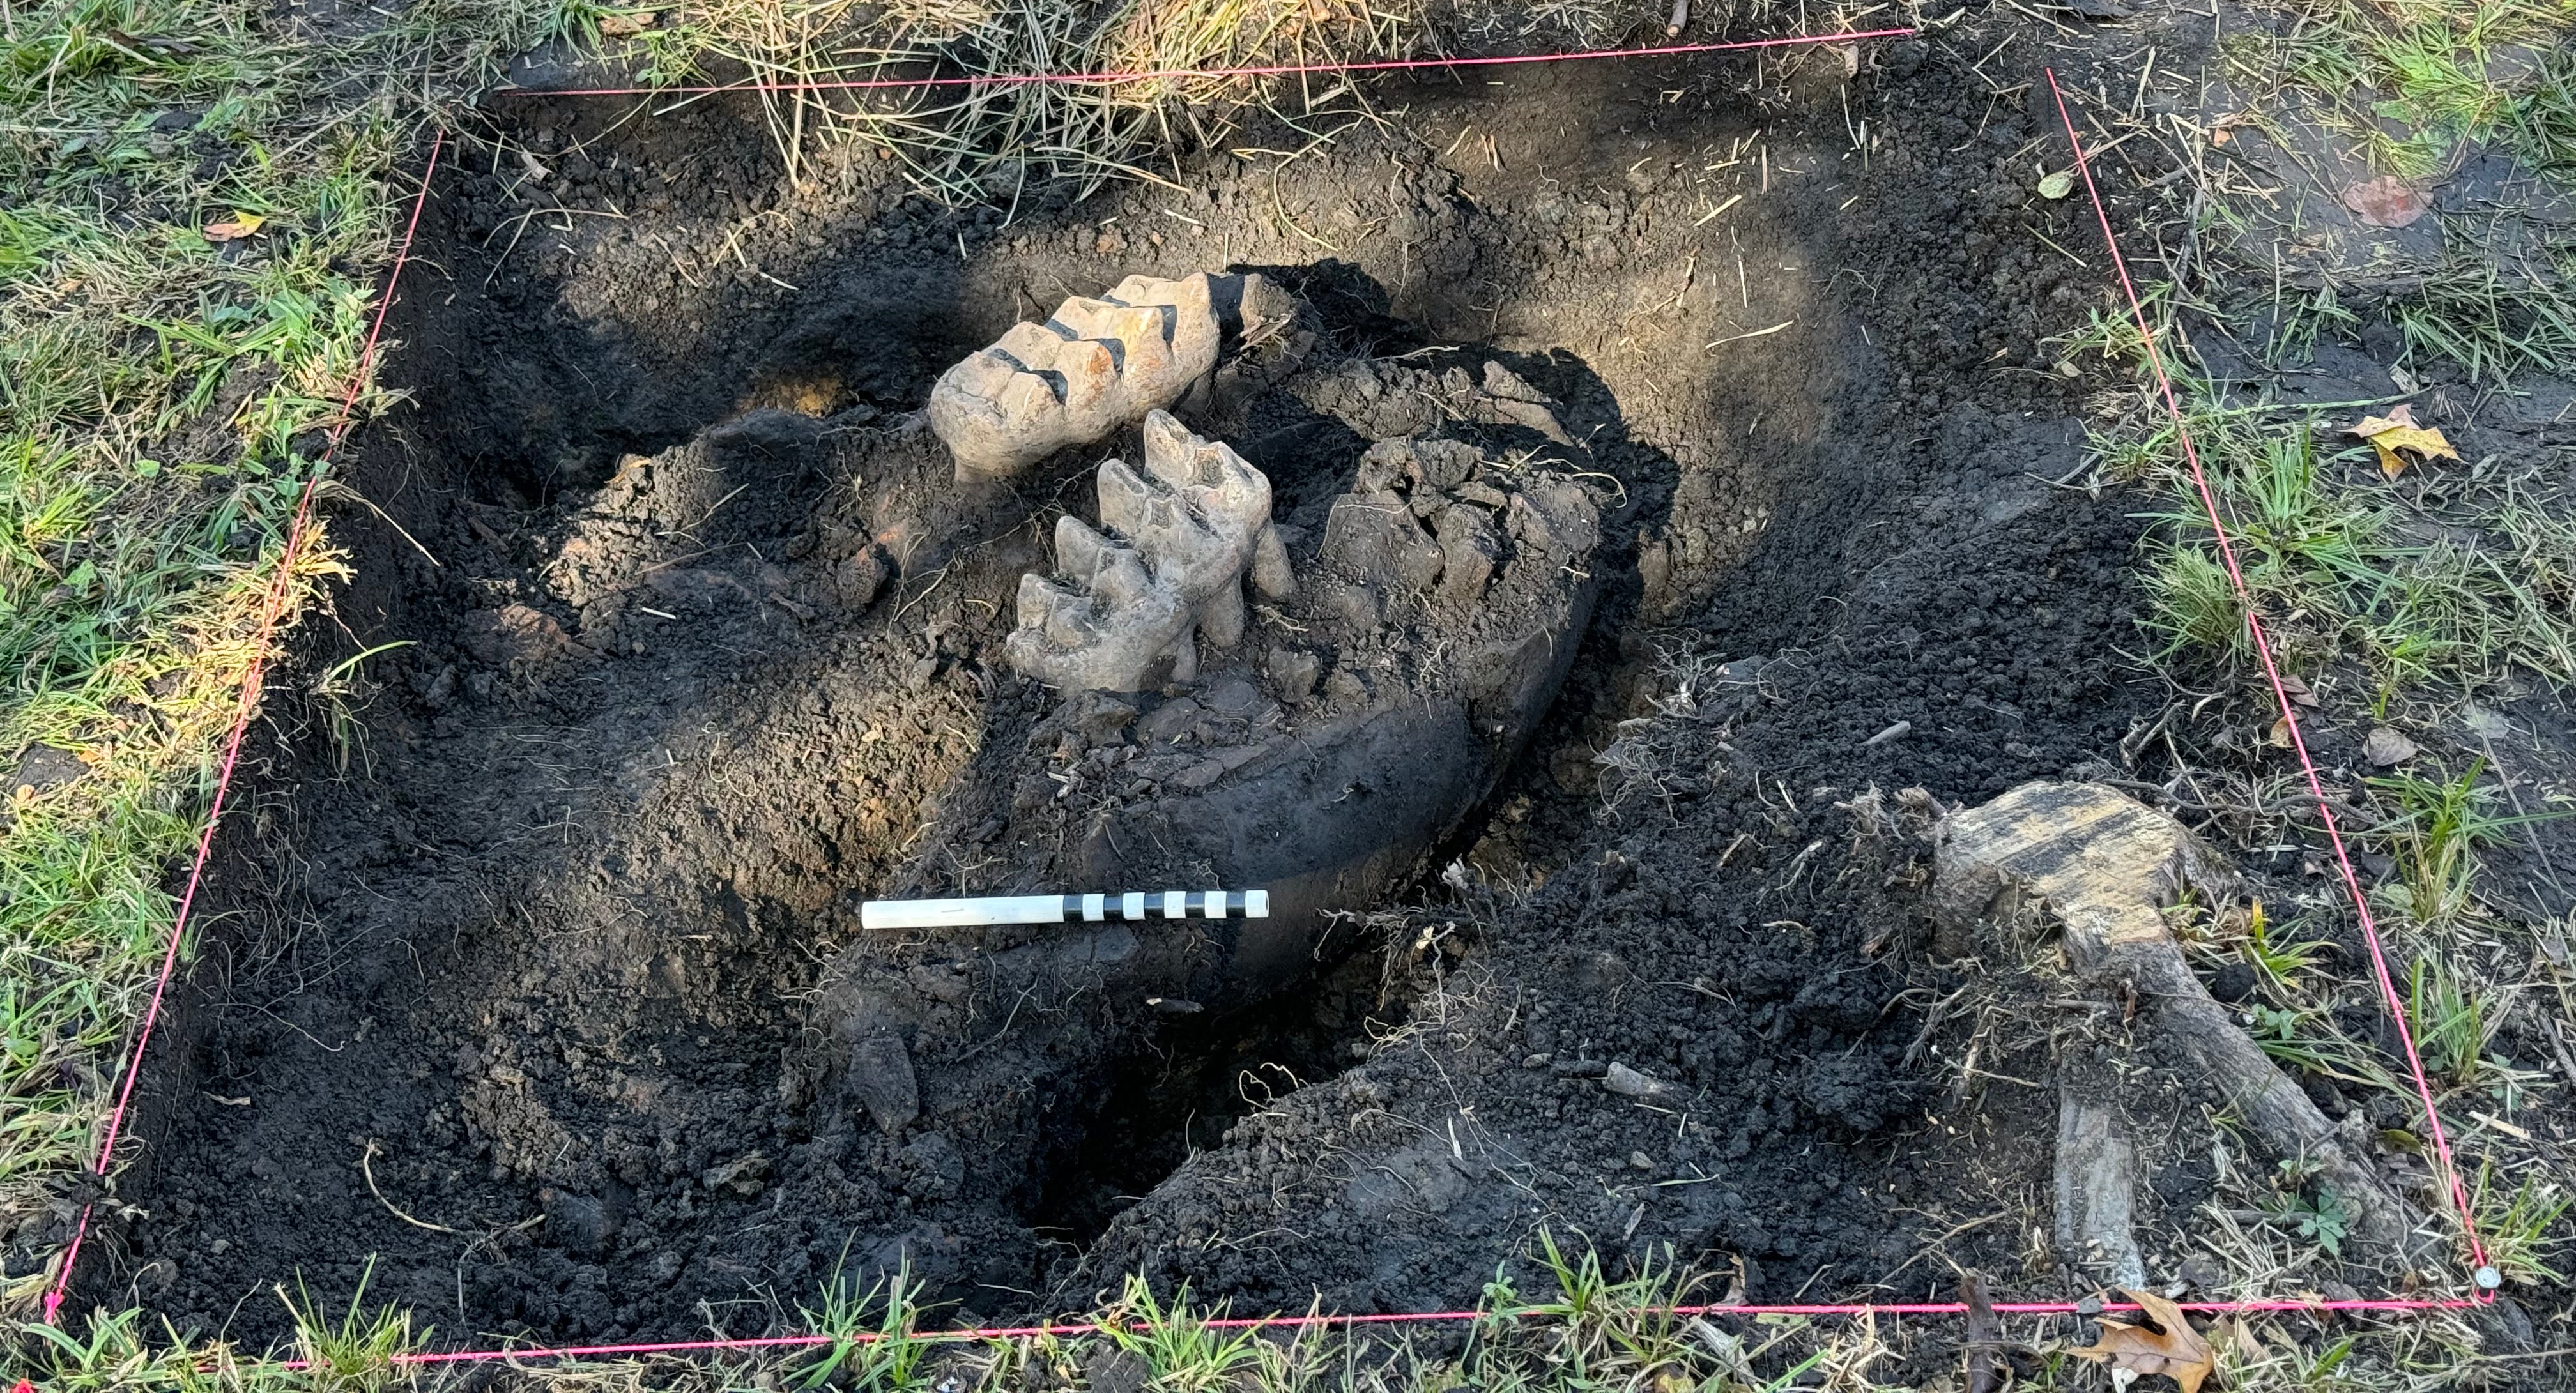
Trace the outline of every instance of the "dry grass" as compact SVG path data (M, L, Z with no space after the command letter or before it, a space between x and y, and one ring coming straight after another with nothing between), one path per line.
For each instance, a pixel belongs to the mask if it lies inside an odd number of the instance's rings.
M1287 77L1259 80L1205 75L1213 69L1320 64L1411 55L1432 41L1425 15L1411 0L1126 0L1104 11L1041 0L898 0L883 6L836 0L789 5L724 0L663 11L629 41L653 82L727 81L791 87L760 96L790 174L799 173L814 141L865 140L895 154L920 188L950 202L1009 201L1035 181L1157 177L1139 162L1152 150L1175 142L1214 143L1230 128L1236 109L1257 103L1300 115L1349 98L1348 83ZM970 80L936 88L858 92L811 85L934 77ZM1126 72L1185 73L1148 82L1022 82L1027 77Z

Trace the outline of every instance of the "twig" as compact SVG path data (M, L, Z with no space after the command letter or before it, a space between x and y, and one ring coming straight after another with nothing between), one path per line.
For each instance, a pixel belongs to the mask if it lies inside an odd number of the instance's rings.
M403 1211L384 1196L372 1174L371 1161L373 1156L380 1153L380 1145L373 1139L369 1139L365 1144L361 1159L361 1168L371 1192L388 1211L406 1224L432 1232L461 1236L461 1232L454 1228L421 1220Z

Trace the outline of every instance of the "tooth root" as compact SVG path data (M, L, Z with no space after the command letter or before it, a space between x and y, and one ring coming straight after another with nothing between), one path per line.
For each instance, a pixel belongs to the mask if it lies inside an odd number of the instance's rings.
M1210 643L1218 648L1229 649L1239 643L1246 627L1245 603L1240 579L1231 579L1199 607L1197 614L1198 627Z
M1255 591L1265 599L1276 601L1295 595L1297 586L1286 551L1275 526L1266 524L1260 529L1248 574Z

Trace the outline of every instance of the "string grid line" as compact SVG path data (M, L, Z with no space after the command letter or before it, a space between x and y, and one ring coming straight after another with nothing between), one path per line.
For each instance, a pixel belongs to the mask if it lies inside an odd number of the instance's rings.
M2181 1303L2195 1313L2398 1313L2464 1309L2492 1302L2494 1277L2371 913L2234 552L2233 544L2125 262L2064 94L2052 68L2046 73L2074 158L2146 350L2151 369L2239 600L2246 609L2248 629L2313 795L2370 951L2375 976L2401 1041L2442 1170L2476 1265L2473 1297L2287 1300ZM434 137L409 218L350 387L315 471L300 494L277 575L271 583L207 820L167 944L158 979L131 1052L92 1172L105 1178L149 1041L158 1021L259 691L271 638L283 612L295 556L308 530L316 487L352 424L443 150L444 132ZM1274 76L1670 56L1911 35L1910 28L1730 43L1495 57L1130 73L1017 75L1022 82L1127 82L1169 77ZM405 1353L395 1362L418 1366L804 1348L875 1342L887 1335L867 1332ZM1960 1302L1725 1304L1674 1307L1683 1316L1948 1317L1968 1314ZM1238 1330L1457 1323L1497 1319L1493 1312L1455 1311L1211 1319L1209 1328ZM517 90L517 96L699 95L717 92L960 85L1014 80L994 77L644 89ZM1111 1327L1090 1322L915 1332L914 1338L944 1342L1097 1334ZM56 1322L93 1213L85 1205L43 1309L47 1324ZM2137 1310L2127 1303L2024 1302L1992 1304L1998 1315L2060 1316Z
M246 731L255 714L272 638L283 615L297 558L309 529L316 489L353 424L357 402L368 381L400 275L407 261L444 144L443 130L434 135L411 213L388 274L385 289L342 402L313 471L300 490L280 558L253 635L251 656L222 756L214 794L165 947L155 984L131 1049L91 1172L104 1183L149 1043L159 1020L236 768ZM43 1300L43 1317L48 1326L56 1322L93 1216L96 1199L84 1203L52 1285Z
M2301 722L2262 624L2259 609L2239 565L2236 552L2156 342L2156 338L2126 264L2053 67L2046 74L2082 178L2150 364L2165 410L2176 432L2194 488L2215 537L2236 599L2244 610L2247 629L2318 812L2365 941L2379 987L2416 1088L2443 1177L2462 1224L2474 1264L2473 1281L2490 1292L2495 1276L2479 1235L2472 1206L2462 1182L2402 1000L2388 967L2383 943L2317 767L2307 747Z

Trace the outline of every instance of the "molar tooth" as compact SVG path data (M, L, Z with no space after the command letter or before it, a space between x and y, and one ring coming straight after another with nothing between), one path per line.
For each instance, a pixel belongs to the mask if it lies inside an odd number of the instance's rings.
M1294 591L1284 551L1270 522L1271 492L1267 478L1224 444L1202 440L1158 410L1144 420L1144 471L1115 458L1102 462L1094 479L1104 534L1067 514L1056 527L1057 569L1071 588L1032 574L1020 586L1017 627L1008 644L1011 661L1025 675L1063 688L1141 690L1164 663L1175 680L1188 680L1197 673L1199 634L1221 649L1240 643L1246 624L1243 578L1254 567L1257 587L1270 598Z
M1106 297L1069 297L1045 323L1016 323L994 344L953 367L934 385L927 414L933 431L951 448L960 478L1007 478L1061 448L1100 439L1182 398L1207 379L1215 364L1221 331L1211 277L1203 272L1176 281L1131 275ZM1258 276L1225 277L1228 303L1240 303L1247 293L1259 295Z

